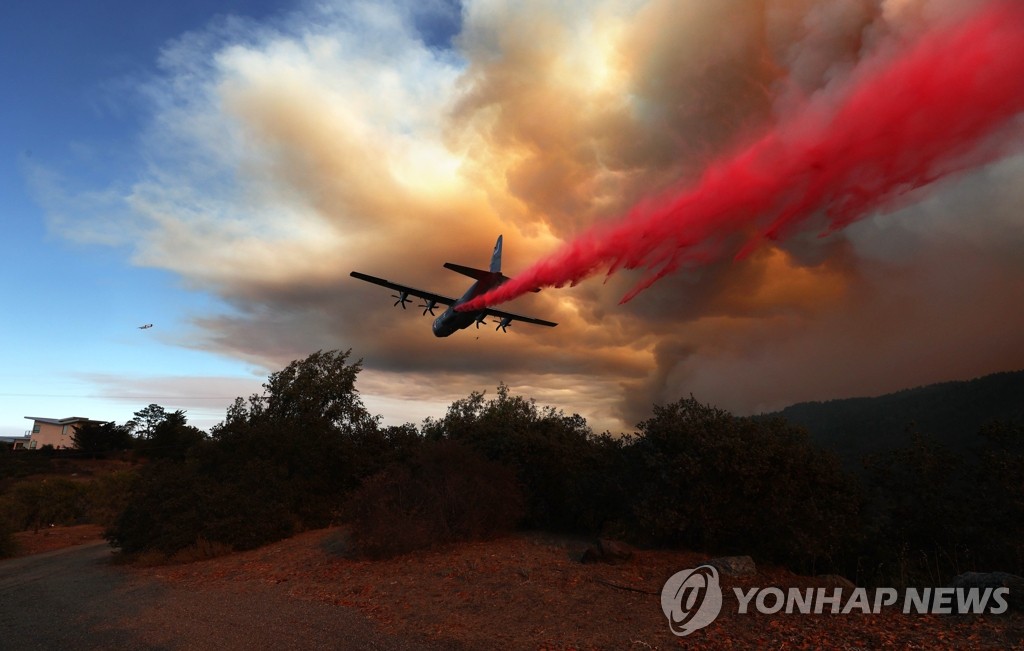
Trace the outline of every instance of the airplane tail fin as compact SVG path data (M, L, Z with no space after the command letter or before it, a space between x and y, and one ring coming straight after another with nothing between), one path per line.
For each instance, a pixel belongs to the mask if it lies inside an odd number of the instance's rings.
M489 270L487 271L448 262L444 263L444 267L475 279L479 280L490 277L497 276L504 280L508 280L501 273L502 237L500 234L493 249Z
M495 244L490 265L490 272L495 273L501 273L501 267L502 245L503 236L499 235Z
M448 269L475 279L480 280L487 278L499 277L501 283L510 279L501 273L502 237L499 235L493 251L489 271L474 268L447 262L443 266ZM540 292L539 288L530 290L534 292Z

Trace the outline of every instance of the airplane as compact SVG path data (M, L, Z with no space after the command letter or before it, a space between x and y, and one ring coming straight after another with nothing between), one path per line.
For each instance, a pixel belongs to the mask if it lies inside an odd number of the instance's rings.
M138 325L138 329L148 329L153 327L153 323L149 323L139 326Z
M489 270L482 270L446 262L444 267L475 279L474 283L458 300L434 293L421 290L355 271L349 273L352 277L394 290L399 293L391 295L396 299L394 306L400 305L405 309L411 295L423 300L423 315L429 314L436 317L432 325L433 334L437 337L446 337L475 323L477 329L489 315L498 319L496 329L507 333L507 328L514 320L553 328L557 323L488 308L482 310L461 312L456 310L456 307L506 282L509 278L501 273L502 238L500 234L493 249ZM434 309L439 304L448 305L447 309L439 316L435 316Z

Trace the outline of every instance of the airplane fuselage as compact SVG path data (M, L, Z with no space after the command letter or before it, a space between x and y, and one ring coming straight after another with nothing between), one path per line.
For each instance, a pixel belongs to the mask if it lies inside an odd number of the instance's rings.
M419 289L356 271L350 273L351 277L396 291L394 306L406 307L410 295L423 300L423 315L429 314L433 316L435 307L443 304L449 307L432 322L432 332L437 337L446 337L474 323L478 328L488 316L496 317L497 329L505 333L514 320L543 326L554 327L556 323L488 307L484 309L463 312L458 310L459 306L497 287L510 279L501 273L502 239L500 235L495 243L488 269L479 269L449 262L444 263L445 268L470 277L475 281L459 299Z
M447 337L459 330L464 329L478 321L482 321L486 315L486 311L473 311L461 312L456 310L457 306L467 302L502 284L506 279L497 274L493 277L485 277L478 280L466 291L460 299L450 306L439 316L435 319L432 325L433 334L437 337Z

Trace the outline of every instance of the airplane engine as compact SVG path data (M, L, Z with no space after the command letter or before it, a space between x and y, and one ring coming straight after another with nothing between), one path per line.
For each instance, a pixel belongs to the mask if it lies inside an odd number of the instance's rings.
M406 309L406 303L410 302L407 292L401 292L391 296L397 299L393 306L401 305L403 309Z

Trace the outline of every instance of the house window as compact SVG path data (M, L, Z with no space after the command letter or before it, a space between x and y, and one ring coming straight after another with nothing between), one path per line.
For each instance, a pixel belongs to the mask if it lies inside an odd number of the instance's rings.
M66 436L68 433L70 426L68 425L64 425L62 426L62 430L61 432L62 436Z
M38 422L34 422L32 432L35 433L39 433L40 431L40 425Z
M29 449L36 449L37 443L37 441L33 440L29 442Z

